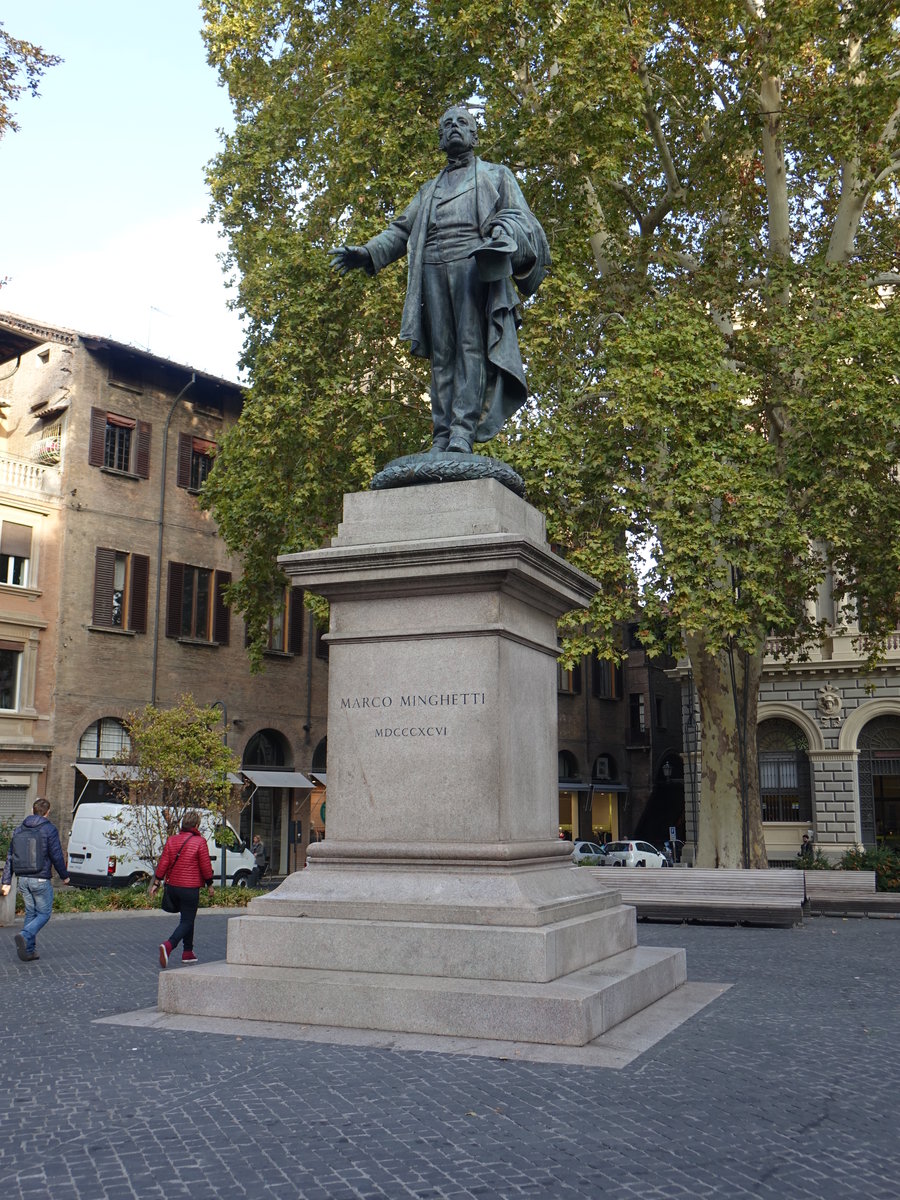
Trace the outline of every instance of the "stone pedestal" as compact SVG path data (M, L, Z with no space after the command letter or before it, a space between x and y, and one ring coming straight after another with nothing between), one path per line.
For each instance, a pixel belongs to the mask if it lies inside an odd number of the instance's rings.
M541 514L493 479L346 495L343 522L330 548L283 558L293 583L327 596L331 604L329 688L327 840L310 847L309 865L229 923L227 961L160 976L159 1004L162 1011L371 1029L583 1045L685 982L684 951L637 947L635 910L569 862L570 845L557 839L556 618L589 602L597 585L550 551Z

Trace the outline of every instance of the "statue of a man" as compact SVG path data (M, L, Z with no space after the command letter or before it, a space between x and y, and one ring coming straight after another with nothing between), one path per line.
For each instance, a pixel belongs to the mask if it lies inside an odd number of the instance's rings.
M520 319L513 279L523 296L534 293L551 263L547 240L510 169L476 158L477 128L473 117L464 107L451 107L440 119L440 146L448 161L438 176L422 186L408 207L382 232L362 246L345 246L332 250L332 264L342 275L356 267L371 275L408 253L408 289L399 336L410 341L412 354L431 359L432 453L471 452L474 441L488 441L528 397L517 334Z

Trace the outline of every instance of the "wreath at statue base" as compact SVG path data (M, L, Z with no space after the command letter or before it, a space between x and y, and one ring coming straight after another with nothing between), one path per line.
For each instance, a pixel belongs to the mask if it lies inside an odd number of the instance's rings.
M445 452L436 453L424 453L404 456L393 460L374 476L370 484L370 490L377 490L437 483L458 482L494 478L521 498L525 496L524 480L507 464L500 460L482 455Z

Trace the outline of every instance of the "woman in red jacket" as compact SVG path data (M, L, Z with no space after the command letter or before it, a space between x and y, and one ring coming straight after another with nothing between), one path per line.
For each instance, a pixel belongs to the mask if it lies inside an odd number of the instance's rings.
M192 811L183 816L180 832L168 838L155 872L155 877L149 890L150 896L154 896L161 882L166 882L180 914L180 922L172 934L159 947L159 965L164 968L178 943L183 940L182 962L189 965L198 961L193 949L194 925L199 902L200 887L206 885L211 899L213 895L213 872L206 840L199 829L202 814Z

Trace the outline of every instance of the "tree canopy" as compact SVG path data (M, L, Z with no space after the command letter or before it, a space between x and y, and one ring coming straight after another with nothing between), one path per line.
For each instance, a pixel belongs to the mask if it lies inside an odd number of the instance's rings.
M13 106L26 89L33 96L38 96L38 87L41 77L46 70L62 61L58 56L46 52L40 47L12 36L0 21L0 139L7 131L16 131L19 127L13 115Z
M190 811L210 812L214 821L224 826L226 810L238 802L239 785L228 777L240 770L240 760L224 743L217 728L222 715L213 707L198 706L189 694L168 710L150 705L127 716L124 722L130 745L108 768L107 776L123 803L123 810L108 837L114 844L129 848L136 856L149 863L156 860L167 838L180 829L183 816Z
M591 611L572 619L569 652L615 652L614 625L643 607L642 637L650 650L685 636L694 661L760 663L767 633L797 651L821 632L811 600L830 570L840 599L859 595L873 646L900 618L898 310L894 296L900 273L900 9L896 3L829 0L699 0L673 9L651 2L471 0L470 4L205 0L207 49L232 97L237 122L208 175L248 331L244 357L253 385L240 425L226 443L206 492L226 540L244 555L246 571L234 594L258 639L277 580L276 552L320 545L338 520L341 493L361 488L388 459L428 444L427 373L397 340L405 272L334 281L325 250L375 234L439 166L435 125L446 104L469 101L483 112L480 154L514 169L551 242L553 272L525 308L522 342L533 400L487 450L517 466L556 543L603 585ZM717 842L716 862L734 857Z

